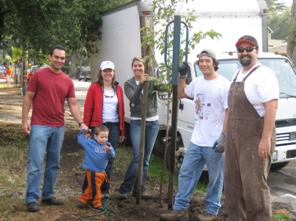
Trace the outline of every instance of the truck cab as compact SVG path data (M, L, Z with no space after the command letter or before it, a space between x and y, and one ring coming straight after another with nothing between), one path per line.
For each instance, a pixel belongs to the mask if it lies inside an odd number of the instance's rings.
M279 82L280 90L280 96L276 120L276 146L272 156L272 169L279 169L287 165L289 161L296 160L296 111L295 113L296 105L296 77L295 70L289 58L283 56L270 53L259 53L258 58L260 63L267 66L273 70ZM192 106L194 101L185 98L180 100L179 112L178 129L179 133L182 138L183 145L186 147L189 143L188 137L194 126L193 118L194 120L194 115ZM219 63L218 73L231 80L234 74L241 66L237 58L236 53L224 53L218 57ZM192 66L191 76L193 80L198 76L202 75L196 62Z

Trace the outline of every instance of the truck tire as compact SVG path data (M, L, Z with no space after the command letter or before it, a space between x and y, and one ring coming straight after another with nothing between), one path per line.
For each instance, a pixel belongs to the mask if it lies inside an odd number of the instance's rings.
M164 136L165 138L165 132L161 131L158 134L158 135L153 148L153 153L156 155L161 157L162 159L163 157L165 145Z
M183 147L177 144L176 150L175 152L174 173L177 174L178 174L182 164L184 157L185 152ZM168 151L166 153L165 160L165 164L168 170L172 171L174 169L172 169L170 164L171 160L170 152L171 146L171 142L169 142L168 145Z
M276 171L279 170L288 165L289 161L287 162L276 163L271 165L271 169L272 171Z

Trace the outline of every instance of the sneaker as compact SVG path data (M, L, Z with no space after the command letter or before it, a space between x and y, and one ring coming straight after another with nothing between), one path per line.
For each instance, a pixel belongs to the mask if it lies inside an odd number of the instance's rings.
M211 214L204 212L206 213L200 214L199 213L199 217L198 215L200 221L217 221L218 219L219 218L215 215Z
M102 207L91 207L92 209L99 213L104 213L107 211Z
M79 202L77 206L77 208L81 209L85 209L89 208L88 204L85 204L81 202Z
M189 219L189 215L187 210L173 210L169 212L164 214L161 214L160 219L162 221L188 221Z
M42 199L42 203L44 204L51 205L64 205L64 202L61 200L56 198L56 197L52 197L47 199Z
M27 206L27 211L30 212L35 212L39 211L39 205L35 202L30 202L32 203L28 203Z
M104 196L102 197L103 199L106 198L110 198L110 194L108 193L103 193L102 195Z

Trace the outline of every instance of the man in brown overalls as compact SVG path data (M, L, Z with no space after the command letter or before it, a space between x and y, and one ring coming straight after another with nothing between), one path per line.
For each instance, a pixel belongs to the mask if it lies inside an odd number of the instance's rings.
M267 184L267 178L270 167L271 155L275 145L275 121L279 92L279 88L277 80L272 70L261 64L257 61L258 51L258 45L256 39L248 34L240 38L236 44L238 55L242 68L235 73L229 92L228 101L229 109L225 119L226 133L225 162L225 187L226 205L229 221L271 221L272 217L270 189Z

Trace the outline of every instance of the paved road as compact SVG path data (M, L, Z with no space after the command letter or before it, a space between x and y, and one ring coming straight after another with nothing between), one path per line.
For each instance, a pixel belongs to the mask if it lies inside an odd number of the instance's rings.
M269 176L268 182L271 189L272 194L272 198L273 204L279 207L280 208L286 208L292 212L294 216L294 220L296 220L296 161L291 161L287 166L280 170L276 171L272 171Z
M84 102L87 91L87 90L89 87L91 83L89 82L74 80L73 79L75 89L75 93L78 100L80 104L84 104L82 103Z

